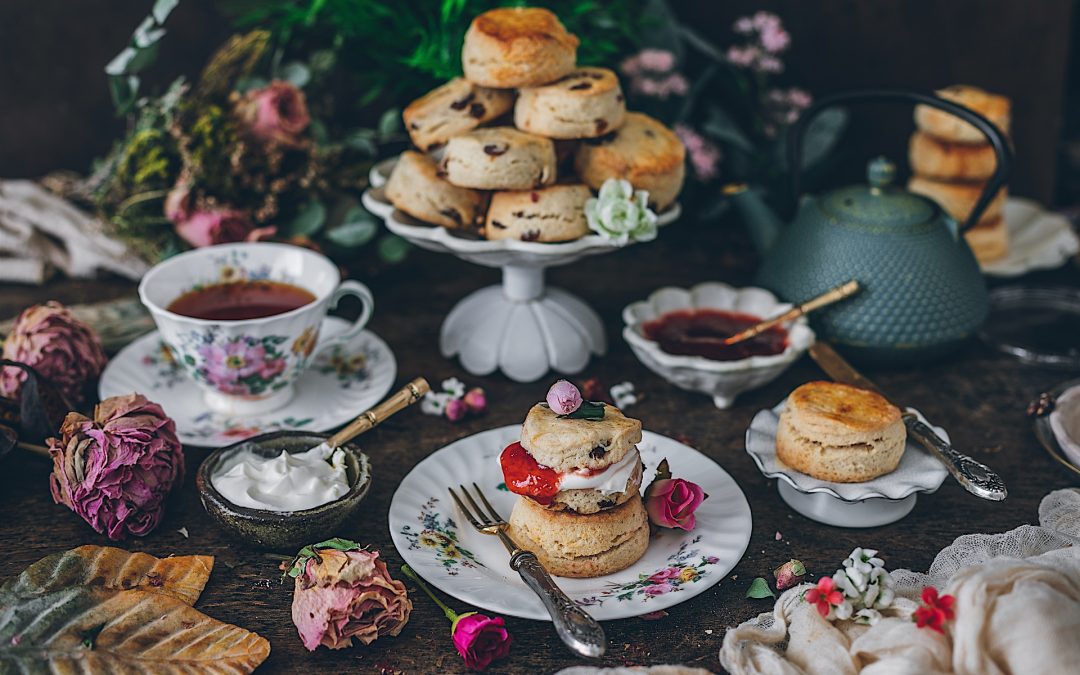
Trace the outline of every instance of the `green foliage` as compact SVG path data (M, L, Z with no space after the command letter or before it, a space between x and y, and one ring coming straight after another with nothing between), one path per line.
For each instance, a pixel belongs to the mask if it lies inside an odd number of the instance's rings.
M234 190L234 178L229 159L232 149L236 144L239 134L235 122L220 105L208 104L198 107L185 103L185 115L193 120L189 128L181 131L182 150L185 155L185 163L191 174L200 177L200 182L225 196Z
M149 15L137 26L127 46L105 66L111 96L118 115L124 115L133 109L137 100L140 81L138 74L156 61L159 41L165 36L166 32L163 26L168 16L180 0L156 0Z
M136 193L148 190L159 190L170 186L179 164L179 158L171 139L162 129L148 128L135 133L126 148L117 169L116 181L131 192Z

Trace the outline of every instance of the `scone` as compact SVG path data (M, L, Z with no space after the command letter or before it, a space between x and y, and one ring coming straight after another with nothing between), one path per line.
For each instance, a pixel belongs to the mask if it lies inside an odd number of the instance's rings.
M446 146L440 165L447 180L456 186L489 190L525 190L553 184L556 178L556 157L552 140L507 127L479 129L451 138Z
M1007 255L1009 250L1009 242L1007 228L1004 217L999 215L989 218L983 218L974 226L965 232L964 237L979 263L987 263L999 260Z
M919 176L946 181L955 181L976 182L989 180L996 167L996 159L993 147L988 144L963 144L944 142L926 133L916 132L911 137L909 148L909 162L913 173Z
M639 451L635 448L619 461L598 472L586 470L562 475L560 490L549 503L540 505L545 508L559 510L571 510L580 514L593 514L622 504L640 492L643 470L643 466Z
M478 218L482 211L485 195L481 192L453 185L440 176L435 160L424 154L413 151L405 151L399 157L385 187L386 196L396 208L418 219L452 229L475 229Z
M573 139L597 137L618 129L623 122L626 112L624 96L615 72L604 68L582 67L547 85L521 89L514 107L514 123L517 128L554 139Z
M955 85L936 91L938 96L971 109L985 117L1006 135L1010 134L1011 118L1011 102L1007 97L996 95L976 87L964 85ZM986 143L986 137L976 128L967 122L943 110L919 104L915 109L914 116L919 130L945 141L957 143L979 144Z
M585 203L593 195L586 185L557 185L537 190L495 192L492 196L486 219L484 234L488 240L511 239L540 242L559 242L575 240L589 233L588 223L584 212Z
M455 78L410 103L402 113L404 124L413 143L416 147L429 152L442 146L452 137L472 130L480 125L495 119L511 110L514 102L513 92L482 87L462 78Z
M817 381L801 385L790 394L780 417L776 440L778 460L794 469L821 480L846 483L867 481L895 470L903 454L906 441L906 430L899 410L877 393L838 383Z
M619 506L589 515L545 509L528 499L520 498L514 506L509 521L508 534L520 547L532 551L550 573L557 576L582 578L602 576L625 569L642 557L649 543L649 527L648 518L640 496L635 493L631 498Z
M538 403L530 410L522 427L520 443L540 464L560 472L568 472L580 469L602 469L621 460L642 440L642 426L639 420L626 417L618 408L605 404L604 419L596 420L569 419L560 417L544 403Z
M466 79L481 86L497 88L533 87L551 82L569 73L575 68L578 38L567 31L555 14L545 8L496 8L481 14L472 21L466 33L462 50L462 67Z
M966 221L983 190L984 183L947 182L935 180L916 175L911 177L908 184L908 190L928 197L940 205L944 211L961 225ZM1001 216L1007 195L1007 188L1003 187L980 215L980 219L988 219Z
M575 168L579 178L595 191L609 178L627 179L635 189L648 191L650 204L661 211L675 201L682 187L685 176L685 148L676 134L656 120L642 113L628 112L620 128L608 135L582 141L575 155Z

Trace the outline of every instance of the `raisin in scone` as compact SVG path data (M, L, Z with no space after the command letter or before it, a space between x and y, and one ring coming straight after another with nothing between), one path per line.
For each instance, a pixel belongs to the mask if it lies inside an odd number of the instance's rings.
M593 195L586 185L574 185L557 185L541 189L522 191L505 191L493 193L488 211L484 229L486 238L491 240L512 239L550 243L576 240L590 232L584 211L585 203Z
M496 8L481 14L472 21L466 33L462 50L462 64L465 78L484 87L501 88L532 87L556 80L574 69L579 39L567 31L555 14L544 8L519 8Z
M556 176L556 156L552 140L507 127L479 129L451 138L447 144L440 165L448 181L457 186L489 190L522 190L554 184Z
M642 113L628 112L621 127L611 134L582 141L575 156L575 168L578 176L590 187L597 191L608 178L627 179L635 189L648 191L650 204L661 211L675 201L682 187L685 176L685 148L676 134L656 120Z
M579 68L552 83L538 87L521 89L514 110L515 125L520 129L552 138L564 139L590 138L604 135L621 127L626 113L625 100L616 74L607 68Z
M482 212L485 195L478 191L453 185L441 177L435 160L419 152L405 151L400 156L385 186L386 196L396 208L418 219L452 229L474 229Z
M513 92L479 86L463 78L456 78L435 89L409 104L402 113L404 124L415 146L425 151L431 151L444 145L451 137L470 131L483 124L495 119L511 110L514 100Z

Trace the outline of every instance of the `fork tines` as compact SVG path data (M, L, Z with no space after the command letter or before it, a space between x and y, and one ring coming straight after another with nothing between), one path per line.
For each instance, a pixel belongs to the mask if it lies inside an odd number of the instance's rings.
M485 531L505 526L505 522L491 504L477 484L475 482L471 485L486 509L480 507L468 489L463 485L459 485L458 488L472 508L468 507L453 488L447 488L453 499L476 530Z

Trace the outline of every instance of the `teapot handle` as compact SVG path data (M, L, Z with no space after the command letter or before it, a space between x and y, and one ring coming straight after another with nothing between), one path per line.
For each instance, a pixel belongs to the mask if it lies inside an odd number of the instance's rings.
M824 97L807 108L789 129L787 135L787 147L788 165L791 169L791 193L795 204L800 196L802 144L804 134L810 123L820 112L835 105L848 102L901 101L928 105L948 112L966 121L978 129L987 139L994 150L996 161L995 171L985 186L966 222L961 225L960 230L965 231L974 225L997 193L1005 185L1012 168L1012 152L1002 132L982 115L966 107L933 95L903 90L872 89L839 93Z

